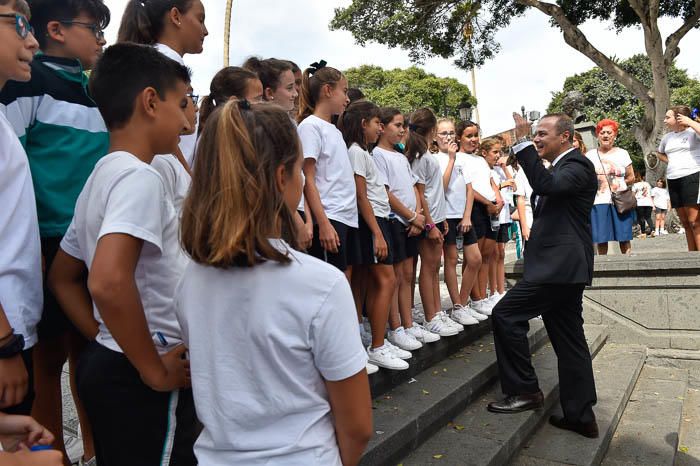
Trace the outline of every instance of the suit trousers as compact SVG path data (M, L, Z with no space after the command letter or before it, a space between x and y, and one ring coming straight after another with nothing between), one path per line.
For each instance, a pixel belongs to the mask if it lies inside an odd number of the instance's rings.
M591 358L583 328L582 305L584 284L535 284L520 280L493 309L492 323L502 391L507 395L520 395L534 393L540 390L536 374L532 365L528 339L529 320L537 316L542 316L548 335L558 359L560 398L564 417L573 422L589 422L595 420L592 407L597 401Z

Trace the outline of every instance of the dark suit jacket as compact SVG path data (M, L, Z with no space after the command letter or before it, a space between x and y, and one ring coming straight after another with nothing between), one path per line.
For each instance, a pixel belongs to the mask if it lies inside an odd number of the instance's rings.
M534 209L534 221L524 255L524 281L540 284L591 284L593 271L593 247L591 229L591 211L598 185L593 164L576 149L570 152L557 162L551 173L544 168L535 148L531 145L517 153L517 158L525 173L535 195L540 196L537 205Z

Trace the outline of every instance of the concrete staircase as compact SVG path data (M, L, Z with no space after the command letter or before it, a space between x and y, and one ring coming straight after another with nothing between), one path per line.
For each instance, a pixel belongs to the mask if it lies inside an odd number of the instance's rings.
M641 346L606 343L609 334L605 326L586 324L585 329L590 350L594 356L593 365L598 391L598 403L595 408L601 434L598 439L589 439L551 427L547 421L549 415L559 412L557 360L541 320L532 319L529 337L535 366L545 398L545 408L513 415L496 415L485 410L487 403L502 397L497 377L496 355L488 321L468 329L458 336L444 339L436 345L429 345L414 353L409 371L400 372L382 371L370 377L374 399L373 407L375 434L360 464L365 465L499 465L538 466L571 465L674 464L679 453L679 427L684 408L683 399L691 392L700 402L700 392L688 390L688 370L645 366L646 348ZM688 425L685 442L694 442L698 434Z

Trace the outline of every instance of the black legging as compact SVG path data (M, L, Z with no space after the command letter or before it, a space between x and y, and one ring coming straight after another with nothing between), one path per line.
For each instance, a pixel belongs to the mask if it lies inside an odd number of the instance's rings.
M636 206L637 220L640 227L642 233L649 233L654 230L655 224L652 220L652 206ZM645 227L645 221L647 226Z

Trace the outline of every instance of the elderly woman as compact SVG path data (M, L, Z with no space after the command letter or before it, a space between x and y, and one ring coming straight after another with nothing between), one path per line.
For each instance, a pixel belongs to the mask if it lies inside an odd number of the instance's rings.
M685 106L673 106L666 113L664 122L669 131L663 138L658 149L658 158L667 163L667 177L671 206L675 208L686 232L686 238L689 251L697 251L700 245L699 187L700 169L700 124L690 118L691 112L690 108Z
M594 164L598 178L598 189L591 214L591 221L593 240L597 245L598 255L606 255L608 251L608 241L618 241L621 253L628 255L631 251L632 230L633 222L633 210L623 214L618 213L612 201L611 192L618 192L627 189L634 184L634 175L631 158L627 151L614 145L620 125L615 121L610 119L602 119L596 126L596 132L599 147L586 152L586 157Z

